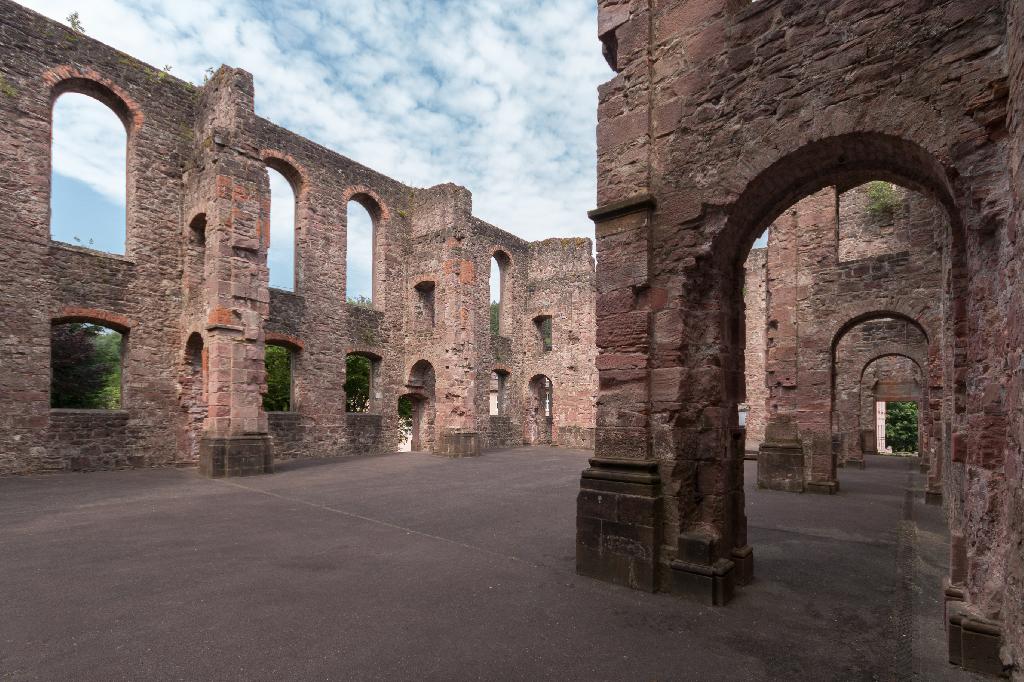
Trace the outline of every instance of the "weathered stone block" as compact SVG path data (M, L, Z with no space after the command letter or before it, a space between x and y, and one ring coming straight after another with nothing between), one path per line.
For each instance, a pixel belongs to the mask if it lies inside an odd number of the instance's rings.
M199 447L199 471L201 475L213 478L247 476L274 472L270 437L264 435L232 436L221 437L207 436L201 439Z

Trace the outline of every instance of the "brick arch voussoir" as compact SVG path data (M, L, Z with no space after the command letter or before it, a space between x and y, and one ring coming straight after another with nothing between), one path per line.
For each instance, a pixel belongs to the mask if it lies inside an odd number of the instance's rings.
M370 360L373 362L379 362L383 359L379 352L368 346L357 345L355 346L351 346L346 349L346 355L356 355Z
M883 300L871 300L845 305L831 315L827 328L832 330L830 337L833 356L843 336L860 324L868 321L887 318L901 319L913 324L921 330L926 338L926 343L930 346L938 339L936 326L937 322L926 303L905 301L901 298L891 298Z
M863 381L863 377L870 365L879 360L890 357L903 357L914 363L921 374L922 382L928 383L927 362L927 352L921 349L901 344L889 344L871 351L873 352L859 354L851 365L859 368L858 375L858 381Z
M287 334L272 332L266 332L264 340L266 345L276 345L285 347L292 351L299 352L304 351L304 344L301 338Z
M388 205L376 191L365 185L354 185L346 188L342 193L341 197L343 205L347 205L350 201L355 200L368 210L376 222L383 223L388 223L391 219L391 211ZM367 198L375 204L375 207L368 206L360 199L363 197ZM375 227L380 227L380 225L375 225Z
M292 187L297 202L305 200L311 186L310 174L303 165L293 156L285 152L269 148L260 150L260 156L264 164L278 172L286 178Z
M134 321L124 315L107 310L87 307L64 306L60 309L56 315L51 318L51 324L55 325L71 323L87 323L100 325L114 330L122 334L128 334L136 325Z
M51 109L59 96L68 93L78 93L93 97L107 106L120 118L130 139L143 125L145 118L141 105L123 88L113 81L94 69L69 65L62 65L50 69L43 73L42 79L49 88Z
M935 198L949 211L955 238L962 230L960 208L968 202L951 178L970 173L968 168L957 168L953 151L964 129L978 128L978 123L961 115L946 116L924 101L893 96L886 98L886 105L850 102L829 106L810 120L791 119L744 148L752 151L723 161L707 160L714 172L705 172L704 165L697 162L705 176L715 178L714 185L703 188L699 211L689 196L681 206L667 202L675 215L708 223L706 228L716 259L741 264L754 240L781 212L804 197L829 185L852 186L876 179L892 181ZM707 220L717 213L728 217L714 226Z
M826 107L809 120L794 116L783 120L759 140L758 144L745 147L745 153L728 159L729 165L720 168L715 176L724 180L714 188L720 193L708 197L706 204L726 206L736 203L747 188L760 179L779 186L782 178L767 174L788 158L803 163L813 163L814 159L800 157L801 150L831 141L841 144L848 141L849 150L854 152L858 141L874 138L896 140L920 149L934 159L941 167L954 167L951 150L963 136L956 131L964 126L968 129L979 127L977 122L967 117L945 117L926 101L891 96L886 98L884 106L879 106L878 101L862 102L848 101ZM906 150L895 146L889 150L894 154L903 154ZM883 143L875 155L880 155L886 147Z

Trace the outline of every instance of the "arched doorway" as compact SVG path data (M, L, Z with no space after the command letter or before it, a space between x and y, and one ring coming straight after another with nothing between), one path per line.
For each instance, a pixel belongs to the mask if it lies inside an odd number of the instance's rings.
M207 373L207 362L202 335L194 331L187 339L179 376L179 399L184 417L185 450L191 459L198 461L199 453L199 444L204 427L208 409L206 377Z
M528 386L528 398L526 402L526 413L524 421L525 430L524 442L529 445L553 445L556 441L553 422L554 406L554 391L552 382L547 376L539 374L530 379Z
M753 574L752 548L747 543L743 461L744 441L737 410L744 397L744 262L752 244L771 225L788 224L797 235L808 220L835 241L840 197L847 189L880 178L922 194L942 217L933 227L942 251L940 293L923 302L910 299L903 291L866 286L872 275L897 273L906 283L919 274L903 255L874 270L857 261L840 262L840 245L823 246L810 259L794 245L789 252L818 269L828 262L832 276L813 298L806 293L816 272L805 268L786 293L792 312L811 307L828 313L810 334L800 328L799 343L814 342L810 355L771 336L793 322L782 316L766 320L768 397L768 421L758 463L769 444L775 448L776 479L792 486L779 489L836 491L831 424L831 343L844 323L883 313L915 318L943 297L955 303L940 308L949 317L936 323L953 330L964 309L954 301L965 295L958 265L962 260L963 228L948 178L939 163L915 143L875 133L842 135L809 143L764 168L726 207L707 206L699 221L684 228L666 222L653 200L639 201L627 211L618 205L604 217L597 211L599 262L623 260L623 232L605 222L621 221L622 231L642 223L639 213L668 234L702 234L707 246L684 257L678 248L658 248L645 241L653 232L638 230L631 237L650 257L646 268L608 271L598 283L598 305L618 306L637 291L634 274L641 273L649 296L635 296L633 309L601 318L598 323L600 383L596 456L581 485L608 495L608 480L621 480L635 496L642 480L652 499L673 507L661 513L656 503L638 524L657 528L665 542L652 541L642 562L632 553L611 579L638 586L704 591L715 604L730 600L733 586L745 584ZM579 572L609 578L613 550L592 551L592 547L610 548L636 542L632 535L616 529L586 525L577 543ZM954 355L946 352L941 362L952 369ZM798 397L815 408L797 410ZM581 510L578 524L587 524L586 514ZM616 238L601 242L604 231ZM612 248L607 260L600 249Z
M407 392L399 398L399 415L408 444L408 450L415 452L431 452L435 443L435 435L434 431L436 406L435 395L436 376L433 367L427 360L421 359L416 362L410 370L406 384Z

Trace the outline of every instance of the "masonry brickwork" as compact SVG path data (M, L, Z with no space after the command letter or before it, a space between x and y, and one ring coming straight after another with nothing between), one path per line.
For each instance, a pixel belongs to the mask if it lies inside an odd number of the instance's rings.
M1017 234L1024 214L1024 78L1021 3L998 0L794 2L790 0L599 0L598 35L615 76L599 89L597 209L591 212L597 233L599 384L595 459L581 479L577 523L577 567L580 573L641 588L671 591L710 603L724 603L752 577L755 551L747 542L741 463L744 447L736 410L744 395L743 262L753 243L769 224L791 221L835 228L836 194L877 179L894 182L928 197L944 214L936 235L939 267L924 268L899 254L880 255L781 243L778 255L836 275L828 301L833 323L813 332L808 351L767 340L770 408L786 419L768 420L765 437L803 473L801 486L833 484L828 356L838 335L858 323L878 319L915 320L929 340L929 404L939 407L929 487L940 487L951 533L948 632L953 659L975 669L1009 670L1020 678L1024 663L1022 437L1024 433L1020 360L1024 313ZM925 309L895 292L914 291L921 277L937 274L942 294ZM794 313L823 300L798 282L771 293L787 297ZM793 327L792 315L776 319L782 333ZM812 415L798 412L808 399L816 403Z
M744 430L746 455L755 455L764 437L767 414L768 391L765 376L765 355L766 351L765 332L767 324L766 313L767 287L766 276L767 248L760 248L751 250L745 264L744 296L746 340L744 352L744 365L746 380L746 402L740 407L746 411Z
M552 442L592 448L596 390L594 264L590 239L557 239L529 243L472 216L471 192L450 183L424 189L404 185L256 115L253 80L245 71L223 66L202 86L196 87L7 0L0 0L0 259L6 271L0 299L6 313L0 319L0 474L54 470L197 465L208 475L236 475L271 471L274 459L394 452L400 443L398 400L405 395L415 400L421 448L452 456L472 455L489 446L527 444L536 410L528 382L542 373L553 386ZM127 130L127 237L124 257L51 241L49 229L51 129L53 101L68 91L90 95L112 108ZM104 324L124 334L122 410L86 413L50 409L50 337L52 325L70 321ZM270 210L268 167L281 172L295 190L296 216L294 292L270 288L267 262ZM346 303L346 219L350 200L365 206L374 221L372 308ZM288 347L293 362L291 411L267 413L261 404L266 385L263 350L268 343ZM346 413L344 385L349 352L369 358L374 369L368 412ZM501 337L492 339L489 329L489 272L495 253L506 266ZM498 424L488 414L488 382L495 368L507 373L507 409ZM538 344L533 318L550 315L555 330L551 351Z
M882 182L886 201L872 203L872 185L861 185L839 193L832 187L795 204L770 226L767 248L752 250L745 264L744 299L746 310L745 382L747 394L747 452L762 444L768 421L790 420L799 430L800 444L771 443L759 469L763 486L800 491L817 486L834 491L838 485L835 465L863 466L864 443L874 443L862 432L875 429L872 420L863 421L861 380L867 365L880 358L897 354L912 359L932 378L913 399L922 407L922 455L927 469L941 452L941 433L932 433L932 409L941 421L941 401L928 402L928 387L941 394L941 366L929 358L940 358L941 346L936 336L930 356L925 326L938 330L941 315L942 271L941 235L949 228L941 206L919 193ZM899 319L884 317L860 321L865 306L874 311L889 311ZM932 481L932 496L941 496L941 482L936 475ZM829 436L814 440L813 433Z

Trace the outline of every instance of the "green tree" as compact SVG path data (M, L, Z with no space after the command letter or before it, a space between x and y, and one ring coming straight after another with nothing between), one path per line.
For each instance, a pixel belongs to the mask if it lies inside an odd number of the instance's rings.
M497 301L492 301L490 304L490 331L492 336L499 336L500 305Z
M917 402L887 402L886 407L886 420L885 424L886 444L896 452L917 452L918 446L918 409Z
M291 411L291 352L283 346L267 345L265 349L265 359L267 392L263 397L263 406L266 411Z
M403 441L411 437L412 427L412 418L413 408L412 399L407 396L401 396L398 401L399 429L399 440Z
M901 204L901 197L893 184L883 181L873 181L868 183L867 190L868 201L867 208L870 215L878 220L892 218Z
M51 408L97 409L118 409L121 404L121 335L115 331L96 325L84 323L74 323L53 326L51 338Z
M354 297L347 297L347 303L351 305L368 308L372 308L373 304L371 299L361 295Z
M103 386L96 397L105 409L119 409L121 405L121 389L122 373L121 360L122 338L120 334L111 330L101 328L100 332L93 338L93 344L96 351L97 361L104 377Z
M346 381L344 385L346 396L346 412L367 412L370 400L371 361L367 358L359 355L351 354L346 357Z

